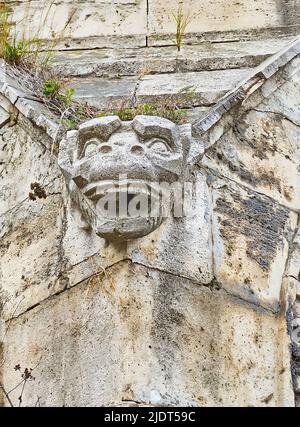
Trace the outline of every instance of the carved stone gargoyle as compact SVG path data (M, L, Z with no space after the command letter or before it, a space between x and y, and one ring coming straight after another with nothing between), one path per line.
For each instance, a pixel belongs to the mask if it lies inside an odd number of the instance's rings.
M191 125L177 125L167 119L151 116L137 116L133 121L123 122L116 115L91 120L81 125L78 130L68 132L66 138L60 142L59 164L63 172L71 198L73 213L79 215L83 227L93 229L98 236L111 240L127 240L145 236L158 228L164 219L159 183L173 183L186 179L192 165L203 155L203 146L192 138ZM152 209L150 214L150 204Z

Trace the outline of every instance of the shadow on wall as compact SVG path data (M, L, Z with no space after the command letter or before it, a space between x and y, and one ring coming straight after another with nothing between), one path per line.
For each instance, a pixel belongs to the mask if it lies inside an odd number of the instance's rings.
M280 17L282 26L299 26L300 18L300 2L297 0L275 0L276 7L277 11L277 13Z

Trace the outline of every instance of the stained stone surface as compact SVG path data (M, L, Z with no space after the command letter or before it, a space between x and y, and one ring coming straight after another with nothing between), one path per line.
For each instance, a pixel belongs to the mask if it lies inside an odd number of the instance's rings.
M98 0L90 2L75 1L65 0L54 3L50 0L34 0L30 2L18 2L16 6L15 1L11 0L6 3L12 4L12 13L14 21L21 23L19 28L23 28L25 37L28 35L33 38L48 39L54 36L56 39L61 40L61 44L57 43L61 47L68 48L71 46L80 48L87 47L104 47L116 45L120 43L120 37L124 36L127 44L136 47L144 44L145 40L147 24L147 0ZM31 25L27 25L30 21Z
M141 76L139 80L137 77L128 77L107 79L94 77L68 79L68 86L75 89L74 99L92 106L100 110L106 110L111 111L143 104L164 105L168 102L179 107L187 107L212 105L244 79L250 74L251 70L247 68L245 69L229 70L222 71L175 73L169 75L167 79L164 74Z
M6 124L9 120L9 116L10 117L8 112L6 111L1 107L0 108L0 126L2 126Z
M284 205L294 209L299 209L300 205L299 169L300 153L300 136L299 132L300 120L300 74L298 71L289 81L284 84L271 96L255 108L246 113L243 117L221 140L219 144L207 152L204 162L211 167L217 169L223 175L233 179L248 187L254 188Z
M0 76L0 293L1 318L0 329L0 383L9 391L20 381L20 372L13 367L33 368L34 381L27 382L23 398L23 406L101 406L105 405L236 406L299 406L300 340L298 334L300 326L299 151L299 42L294 42L270 58L276 45L270 42L256 51L254 40L252 47L241 44L224 46L224 62L220 62L222 48L205 46L200 62L207 54L212 72L203 70L203 62L195 71L191 47L187 49L187 69L182 69L172 55L162 64L172 70L166 75L154 62L149 74L138 75L142 53L135 53L128 48L128 56L133 55L131 72L125 52L120 52L119 75L117 65L112 65L112 76L105 76L100 62L110 52L98 52L90 62L79 64L78 74L71 72L70 84L77 83L79 96L98 107L111 102L163 101L169 94L177 96L183 86L196 86L196 109L190 108L189 120L196 123L184 125L193 132L189 140L193 149L183 146L184 156L191 161L181 178L198 184L198 191L191 196L191 212L183 218L166 218L158 228L147 236L123 242L103 240L81 223L74 213L65 181L58 164L59 140L58 121L33 94L27 93L2 70ZM274 3L263 2L257 12L253 10L253 1L234 6L232 17L243 19L243 13L254 13L257 30L268 23L279 31L285 25L293 27L297 7L283 16L280 2L276 15ZM144 2L124 2L119 7L127 12L126 24L141 17L129 11L141 12ZM61 60L57 59L66 76L73 66L71 59ZM59 2L54 9L66 13L72 2ZM76 23L82 15L74 16L72 27L78 37L84 37ZM219 70L220 64L234 64L236 60L242 68ZM150 11L153 25L160 25L160 5L155 15ZM118 173L129 161L125 154L113 173ZM231 20L227 17L221 22L215 18L215 29ZM11 394L13 403L18 404L19 389ZM256 68L260 54L268 61ZM239 46L230 63L229 51ZM8 403L2 393L0 406ZM99 15L103 13L103 2L99 2ZM78 52L69 55L77 61ZM155 56L158 51L153 48L150 53ZM66 148L72 154L72 144ZM100 43L99 33L94 41Z
M281 287L289 252L289 245L292 241L298 225L298 215L282 206L278 205L271 200L255 192L239 188L231 181L224 179L213 179L212 185L213 205L214 214L213 221L214 262L216 279L227 290L255 303L269 306L275 310L279 309Z
M288 341L284 318L226 295L224 291L210 289L171 275L126 262L119 264L108 270L109 280L96 279L85 282L46 301L11 322L7 335L4 356L7 361L6 385L9 389L18 379L18 373L12 369L18 362L23 366L37 366L34 372L36 380L28 384L24 397L27 405L35 405L38 395L42 406L85 406L116 405L132 401L157 405L220 406L226 405L253 406L293 405L293 393L289 379L289 357L281 350Z
M72 77L86 77L90 76L99 77L130 76L151 74L208 71L225 69L246 68L258 66L264 60L284 47L289 41L294 40L293 35L280 38L271 38L257 41L251 40L214 43L204 43L192 46L186 45L179 54L174 46L163 46L134 49L123 48L57 52L53 59L54 64L59 73L67 78Z
M54 3L50 0L35 0L28 2L17 2L10 0L6 2L11 5L13 21L19 23L20 33L35 38L48 39L54 35L56 41L55 48L66 49L79 49L101 47L118 47L135 48L150 45L175 44L176 23L173 16L178 11L179 0L169 0L162 2L158 0L99 0L86 2L65 0ZM186 0L183 5L183 13L189 16L189 23L186 30L188 42L196 43L203 40L228 41L243 39L259 38L263 35L282 37L287 34L296 35L299 30L299 5L297 1L291 0L263 0L258 3L256 0L242 0L238 2L234 0Z
M210 228L212 213L211 199L207 183L207 178L205 173L198 172L194 179L196 190L191 199L191 208L188 215L183 218L168 218L160 227L157 231L136 242L129 242L128 247L128 254L133 261L154 268L196 281L202 284L209 284L213 279L212 238Z
M111 111L120 109L126 107L133 107L134 101L133 102L135 89L137 85L137 78L129 77L130 78L116 79L90 78L82 79L73 79L68 82L68 86L73 88L75 91L74 99L79 102L86 103L98 109Z
M44 186L48 186L56 177L51 169L49 174L50 165L54 162L54 158L49 155L49 151L46 147L47 137L38 130L30 126L24 127L18 124L12 125L9 124L0 129L1 141L0 139L1 154L3 157L0 167L1 198L0 215L1 215L18 205L27 198L30 191L30 184L37 181L42 182ZM16 172L18 177L16 179Z
M224 38L239 38L239 31L244 38L246 33L258 33L265 29L275 29L279 30L283 27L291 27L299 25L299 16L300 12L298 3L291 0L267 1L262 1L258 4L256 0L243 0L236 2L233 0L217 0L213 2L207 0L200 2L197 0L188 0L184 2L183 12L189 17L188 33L197 34L202 33L197 37L208 37L211 39L215 38L221 40ZM166 44L171 41L176 27L172 13L176 13L178 7L175 1L171 0L161 2L157 0L150 1L149 10L150 40L150 44L161 43L162 35L165 35L164 40Z
M169 96L173 103L182 107L207 105L211 105L215 103L230 90L234 88L239 82L247 78L251 71L247 68L244 69L217 71L193 73L175 74L171 75L167 80L165 75L146 76L142 78L136 93L137 102L140 104L146 103L163 104Z

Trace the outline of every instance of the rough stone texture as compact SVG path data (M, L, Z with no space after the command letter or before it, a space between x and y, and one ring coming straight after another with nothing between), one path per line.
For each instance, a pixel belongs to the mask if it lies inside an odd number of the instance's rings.
M136 93L136 99L139 104L148 103L162 104L166 102L166 99L170 98L174 104L184 107L192 106L211 105L215 103L230 90L234 88L238 83L246 78L250 73L250 69L230 70L192 73L176 74L171 75L166 79L165 75L146 76L142 78Z
M142 76L146 74L175 73L186 72L219 70L223 69L248 68L257 66L271 55L276 53L294 38L290 37L267 39L256 41L237 41L222 43L204 43L197 45L185 46L179 54L174 46L150 47L135 49L109 49L57 52L53 60L56 68L60 74L66 77L79 77L92 76L96 77L135 76Z
M9 121L10 117L9 113L6 111L1 107L0 108L0 127L4 126L8 121Z
M216 279L227 290L257 304L265 304L277 310L280 303L281 286L286 264L288 257L289 245L294 235L297 225L298 218L296 214L266 198L252 191L246 191L227 180L217 179L213 181L212 188L214 216L213 221L214 262Z
M83 283L48 300L11 322L7 335L4 356L9 362L6 366L6 384L9 389L18 379L19 374L12 369L18 362L23 366L37 366L34 372L36 380L28 385L23 397L27 405L35 405L38 395L42 406L78 406L116 405L132 401L160 405L233 406L293 406L293 394L289 381L289 361L282 349L287 341L285 319L230 297L221 291L207 289L186 280L140 266L123 263L108 270L110 280L97 279Z
M176 25L172 14L177 12L178 5L183 3L177 0L170 0L162 2L158 0L99 0L87 2L64 0L54 3L49 0L43 0L41 5L41 0L35 0L24 2L9 0L13 11L13 20L20 23L26 35L46 39L54 34L58 40L55 47L67 49L73 48L116 47L122 46L127 47L147 46L145 44L175 44L175 37ZM295 34L299 31L299 3L294 0L264 0L259 3L255 0L244 0L237 2L233 0L204 0L200 2L196 0L189 0L184 2L183 11L190 14L190 21L187 29L188 41L193 42L201 40L235 40L241 38L258 37L262 34L281 36L288 33Z
M86 103L100 110L116 110L127 107L133 107L135 89L137 85L137 78L110 79L96 78L89 78L85 79L73 79L69 81L68 85L73 88L75 91L74 99L79 102Z
M300 72L298 72L266 100L245 114L221 140L217 145L207 152L205 163L211 167L217 169L222 175L235 180L248 187L253 187L282 204L295 209L300 209L299 167L300 157L300 135L299 131L300 121L299 105L300 91Z
M169 218L165 220L158 230L145 238L135 242L129 242L128 247L128 254L133 261L160 270L169 272L175 275L190 279L202 284L210 284L213 280L212 237L211 239L210 225L212 214L211 202L205 173L198 172L193 179L196 186L196 191L191 200L191 208L188 216L181 218Z
M299 232L299 41L291 43L255 70L247 70L237 80L240 70L187 73L185 78L182 69L170 75L138 76L122 80L115 78L107 93L117 98L121 85L130 81L117 101L136 100L145 83L149 81L148 96L157 96L156 102L167 97L161 83L169 84L167 93L175 93L188 83L196 84L197 95L207 92L220 81L219 92L209 102L219 101L214 107L195 109L193 114L200 112L194 125L185 125L192 132L189 139L190 147L183 145L183 150L190 166L182 177L198 184L199 192L191 196L192 214L183 218L167 218L153 233L129 242L107 241L82 226L75 217L64 180L57 163L57 124L33 96L25 91L3 71L0 76L0 303L1 303L1 362L0 383L9 391L19 382L20 372L13 367L20 363L22 368L34 368L35 380L27 383L23 397L23 406L99 406L99 405L299 406L300 349L299 335L300 267ZM95 138L97 126L83 125L80 128L84 144L85 138ZM274 8L274 4L263 2L256 25L264 25L268 8ZM99 92L88 92L96 100L101 90L99 82L110 81L97 79L97 73L90 80ZM270 25L280 28L283 20L272 14ZM128 156L123 155L123 164L115 165L118 170L128 163ZM146 118L140 118L139 131L144 130ZM16 403L20 390L17 389L10 397ZM239 4L251 12L252 2ZM231 91L221 99L223 85ZM285 25L293 25L293 18L287 17ZM0 398L1 405L8 405L3 395ZM151 118L152 128L159 119ZM72 152L71 143L65 150Z
M122 108L145 104L165 105L167 103L181 107L187 107L208 105L212 105L251 73L249 68L243 69L207 72L183 73L178 73L170 74L166 80L165 74L149 75L139 77L129 77L105 79L97 77L75 78L68 80L68 86L75 89L74 99L84 103L86 102L90 105L100 110L117 110Z
M58 127L57 119L41 101L35 97L33 93L21 87L22 79L16 80L16 78L12 77L10 67L0 58L0 101L2 109L11 115L11 120L15 121L19 111L26 117L33 121L38 127L43 129L52 140L56 140L58 133Z
M221 40L228 33L227 37L233 37L234 33L252 31L257 31L265 29L297 26L299 23L299 16L300 12L298 3L292 0L266 1L258 2L254 0L244 0L237 2L233 0L219 0L212 2L209 0L202 1L192 0L184 1L183 9L189 17L188 33L208 33L208 37L218 36ZM150 1L149 16L149 23L151 35L150 42L154 43L159 42L162 34L166 35L164 39L166 43L172 38L171 34L175 32L176 26L172 13L176 13L178 2L170 0L162 3L158 0Z
M49 151L46 147L47 139L38 129L34 129L31 125L24 126L12 123L1 128L0 131L1 138L0 143L1 156L0 179L2 193L0 211L1 216L19 204L27 198L30 191L30 185L36 181L43 182L43 186L48 186L53 178L53 176L47 176L47 172L54 159L49 155ZM18 174L18 185L15 185L16 181L16 171Z
M51 0L34 0L27 2L18 2L11 0L6 3L11 3L13 11L13 20L20 23L20 27L24 29L24 35L33 38L37 38L48 39L54 36L57 40L57 47L69 48L71 46L80 48L87 47L104 47L116 45L120 43L120 37L125 38L125 44L133 46L137 46L145 44L145 40L147 24L147 0L98 0L90 2L83 2L80 0L65 0L53 3Z
M86 258L95 254L105 245L103 241L96 241L95 237L88 232L83 238L77 234L77 225L72 218L68 218L63 182L57 163L57 158L46 149L47 138L34 128L23 118L20 122L12 127L6 126L0 130L2 146L1 151L4 155L4 159L0 177L1 191L0 231L1 239L0 249L2 262L0 272L2 296L7 303L4 307L3 314L4 318L24 311L51 295L61 291L68 285L73 286L72 275L76 275L76 281L80 277L84 279L89 276L94 269L93 260L87 261ZM46 198L32 200L32 184L38 182L45 191ZM113 253L110 261L109 256L105 262L100 261L103 267L119 259L119 255ZM75 246L75 242L80 242L80 256ZM70 266L74 266L74 271L68 272ZM83 262L79 269L75 267Z
M258 67L253 70L248 79L242 82L217 103L207 114L205 117L201 117L193 124L194 136L202 140L207 149L216 143L224 134L230 130L238 119L249 110L255 108L269 97L282 85L291 79L299 72L300 37L289 44L276 54L264 62Z
M290 290L289 305L289 319L288 317L289 332L291 336L292 372L293 384L295 392L295 403L298 408L300 404L300 235L299 228L291 249L291 253L286 273L287 276L288 286Z

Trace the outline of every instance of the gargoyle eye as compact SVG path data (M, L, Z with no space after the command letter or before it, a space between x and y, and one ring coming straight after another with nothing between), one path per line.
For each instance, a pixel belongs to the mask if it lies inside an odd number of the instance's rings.
M85 143L84 149L82 155L84 157L88 157L93 155L97 153L99 149L99 141L95 140L90 140Z
M168 155L171 151L171 150L167 142L161 139L156 138L152 138L147 144L148 147L156 153L162 155Z

